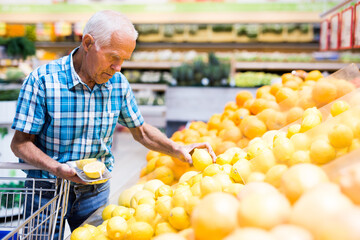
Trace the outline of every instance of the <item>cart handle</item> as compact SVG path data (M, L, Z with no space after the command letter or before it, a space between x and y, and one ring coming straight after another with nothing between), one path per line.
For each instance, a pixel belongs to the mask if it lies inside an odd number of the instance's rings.
M19 163L7 162L3 162L1 163L0 164L0 169L14 169L31 170L39 170L39 168L34 166L27 163Z

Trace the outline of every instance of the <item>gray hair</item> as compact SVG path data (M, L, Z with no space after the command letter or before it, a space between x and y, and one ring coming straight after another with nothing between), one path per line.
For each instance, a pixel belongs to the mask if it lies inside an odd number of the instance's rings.
M104 10L96 13L89 19L84 28L83 33L83 38L86 34L90 34L95 40L95 46L98 48L102 46L105 46L110 44L111 37L114 32L119 31L121 32L121 35L125 34L134 39L134 42L138 38L138 33L135 29L134 26L130 20L124 15L118 12L110 10Z

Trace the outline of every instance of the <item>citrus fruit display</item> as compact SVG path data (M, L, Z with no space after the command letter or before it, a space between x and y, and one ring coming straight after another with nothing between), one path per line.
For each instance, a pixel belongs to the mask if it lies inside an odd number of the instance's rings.
M108 204L102 212L104 222L95 228L82 226L74 231L71 239L104 239L155 239L218 240L222 239L277 240L305 240L360 239L359 180L360 168L347 168L335 177L329 175L325 167L349 156L357 156L360 152L360 91L349 81L333 78L324 78L319 71L312 71L302 77L290 73L282 75L282 82L259 88L255 96L246 91L241 91L235 96L234 101L225 105L223 113L217 113L211 116L208 122L194 121L185 129L176 131L170 139L180 144L189 144L197 142L209 142L216 154L216 163L206 149L193 149L191 164L155 151L149 151L146 157L147 165L142 169L138 183L119 193L118 204Z

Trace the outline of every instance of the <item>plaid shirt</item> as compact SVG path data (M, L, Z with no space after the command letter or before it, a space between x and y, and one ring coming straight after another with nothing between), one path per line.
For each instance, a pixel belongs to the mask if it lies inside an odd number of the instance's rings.
M114 162L114 158L111 151L114 130L117 122L129 128L140 126L145 122L138 108L132 91L126 78L119 71L107 82L103 84L96 84L91 91L81 80L74 68L72 58L75 48L70 55L51 62L36 69L25 79L19 95L16 113L12 128L19 131L36 135L35 145L54 160L62 163L87 158L96 158L103 160L111 172ZM29 177L44 178L54 178L55 176L46 171L32 170L27 172Z

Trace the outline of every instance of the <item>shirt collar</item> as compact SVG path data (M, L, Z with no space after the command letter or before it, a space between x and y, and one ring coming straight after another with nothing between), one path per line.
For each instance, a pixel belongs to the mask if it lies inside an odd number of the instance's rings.
M81 83L81 80L79 76L75 70L73 62L73 54L80 48L78 47L77 47L69 54L67 63L66 63L69 67L70 68L70 72L71 76L70 81L68 81L68 88L71 89L75 87L77 85Z

